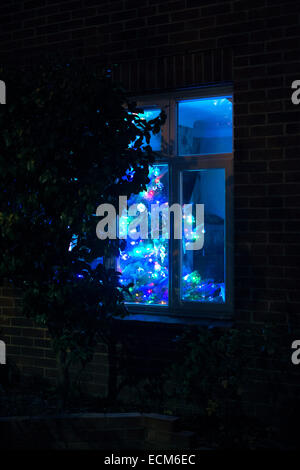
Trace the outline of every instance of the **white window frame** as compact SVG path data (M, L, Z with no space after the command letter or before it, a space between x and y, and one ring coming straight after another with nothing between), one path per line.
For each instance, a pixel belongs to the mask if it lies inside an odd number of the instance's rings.
M175 319L185 322L189 319L206 319L227 320L232 317L233 309L233 153L198 155L179 156L177 146L177 128L178 102L184 100L219 97L229 95L233 98L232 86L215 86L181 90L173 92L136 96L132 99L137 103L137 107L141 109L145 108L164 109L167 115L166 121L161 130L162 138L162 151L157 153L156 164L169 164L169 206L177 202L181 203L181 174L182 170L216 169L221 168L225 170L225 186L226 190L225 211L225 239L224 243L225 251L225 304L184 301L180 299L180 291L182 248L182 240L176 240L171 236L169 240L169 300L168 305L153 305L126 303L131 319L144 320L146 316L152 317L152 321L158 320L162 322L164 317L168 321ZM171 233L173 233L172 220L171 222Z

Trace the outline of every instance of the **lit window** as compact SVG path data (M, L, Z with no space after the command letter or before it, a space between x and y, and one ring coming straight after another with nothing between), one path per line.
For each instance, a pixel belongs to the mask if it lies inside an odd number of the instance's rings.
M137 227L132 223L134 218L127 215L119 219L119 231L127 231L126 247L119 253L118 268L122 274L120 281L124 286L131 285L124 297L131 313L136 313L188 317L219 316L232 311L232 169L233 162L232 149L233 128L232 123L232 97L229 91L218 88L205 91L205 96L201 96L201 90L173 95L165 95L137 100L142 110L140 116L148 120L157 117L161 109L166 110L167 120L159 134L151 136L151 146L157 153L157 161L150 169L147 190L128 199L128 206L135 204L139 215L144 213L147 221L147 237L133 237ZM168 213L161 210L159 214L159 230L153 233L153 206L172 208L175 203L177 209ZM180 224L181 237L174 234ZM201 218L197 212L197 206L202 208Z

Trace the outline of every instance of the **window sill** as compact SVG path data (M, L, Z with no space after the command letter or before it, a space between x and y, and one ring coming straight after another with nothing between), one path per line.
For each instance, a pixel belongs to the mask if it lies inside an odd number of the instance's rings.
M232 316L225 317L221 318L217 318L216 316L210 315L198 317L177 316L173 316L165 314L151 314L133 313L129 313L128 315L120 320L140 322L148 323L149 322L154 323L167 324L190 325L212 327L226 327L230 328L233 324Z

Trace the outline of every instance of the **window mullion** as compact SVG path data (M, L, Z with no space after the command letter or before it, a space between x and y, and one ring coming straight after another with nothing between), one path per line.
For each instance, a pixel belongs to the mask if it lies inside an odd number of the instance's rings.
M180 167L178 159L176 157L177 153L177 103L175 99L170 99L170 108L169 135L170 139L169 143L170 155L170 195L169 206L180 203L181 196L180 181ZM181 245L182 241L174 239L174 220L171 216L170 250L169 272L170 278L170 294L169 298L170 306L170 311L177 311L180 303L180 272L181 250Z
M174 222L173 217L171 217L170 230L170 260L169 264L170 286L170 309L176 310L179 306L180 300L180 273L181 251L181 245L182 241L174 239ZM175 163L175 161L170 160L170 197L169 206L175 203L180 203L180 172L178 167Z

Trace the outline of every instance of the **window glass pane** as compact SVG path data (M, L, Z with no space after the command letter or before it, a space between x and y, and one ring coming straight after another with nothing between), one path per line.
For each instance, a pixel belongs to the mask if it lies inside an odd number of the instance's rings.
M156 240L151 238L151 205L168 203L168 165L154 165L150 169L149 175L150 181L147 186L147 191L142 192L137 195L132 195L128 201L128 209L132 204L137 204L138 215L148 211L148 239L140 239L134 240L129 235L125 241L126 245L124 249L120 251L119 264L118 268L122 275L120 281L123 286L133 283L125 297L126 302L130 303L151 305L149 304L168 305L168 288L169 278L168 255L168 234L164 233L165 239L162 235L162 231L164 220L160 222L160 233ZM135 229L131 230L130 223L136 218L126 215L121 217L119 223L121 234L135 232ZM140 226L136 229L140 232Z
M146 108L143 109L144 113L138 113L139 117L146 120L147 121L154 119L160 115L161 109L157 109L151 108L148 109ZM150 144L152 148L153 151L161 151L161 131L157 134L155 134L151 133ZM143 143L143 145L147 145L147 144L144 138ZM133 143L128 146L131 147L135 144Z
M178 102L178 151L179 155L197 155L227 153L232 153L232 101L231 97L217 97L215 98L207 98L182 101Z
M220 303L225 303L225 271L224 267L225 257L225 169L205 169L193 171L182 171L182 204L192 204L193 213L187 216L184 212L183 229L182 279L181 288L181 298L185 301ZM196 204L203 204L204 218L196 214ZM193 245L195 249L187 249L200 238L203 244Z

